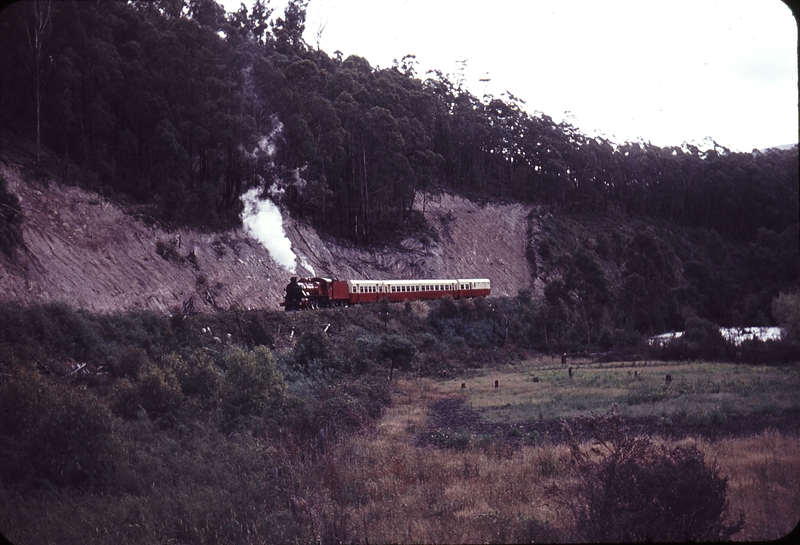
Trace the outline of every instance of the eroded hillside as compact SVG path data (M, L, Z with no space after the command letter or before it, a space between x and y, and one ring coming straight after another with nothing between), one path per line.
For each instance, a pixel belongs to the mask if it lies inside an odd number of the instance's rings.
M91 311L112 311L130 308L143 308L169 311L190 302L198 312L232 308L278 309L286 282L293 273L277 263L267 249L241 229L218 233L202 233L187 229L170 231L147 223L121 205L73 185L60 184L51 176L35 176L22 164L7 156L0 165L10 191L18 196L25 216L23 234L27 251L18 251L13 261L0 255L0 300L24 303L61 301ZM531 284L531 271L525 257L528 232L528 209L521 205L479 205L451 194L417 199L416 207L423 210L439 239L406 239L399 247L367 250L322 239L313 229L284 215L284 229L298 260L297 274L344 278L382 278L490 277L495 295L513 294Z

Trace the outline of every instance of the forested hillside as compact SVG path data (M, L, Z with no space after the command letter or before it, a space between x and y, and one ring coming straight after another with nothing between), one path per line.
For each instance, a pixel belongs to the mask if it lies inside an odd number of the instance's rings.
M391 67L375 68L363 57L333 58L303 42L306 1L295 0L276 18L268 4L257 2L252 11L227 15L213 0L160 0L119 2L21 2L2 12L2 72L19 76L2 80L1 124L35 139L41 125L41 143L93 173L95 187L105 192L119 192L158 206L162 219L205 225L236 218L239 194L251 186L288 185L286 198L293 211L334 234L366 243L378 241L408 222L414 194L421 189L448 188L480 198L512 198L543 204L551 208L600 215L616 208L633 215L665 218L683 225L715 229L722 238L753 241L762 227L781 234L797 218L797 150L733 153L719 146L705 152L689 145L661 148L642 142L617 143L584 135L567 123L556 124L545 114L528 115L514 96L477 98L442 73L416 74L412 55Z
M325 53L303 41L307 0L290 0L281 14L261 0L230 15L212 0L29 0L0 11L0 527L13 543L274 543L680 541L779 539L795 523L800 487L797 390L800 385L800 228L798 204L798 147L736 153L712 143L661 148L645 142L613 142L552 119L511 95L479 98L443 72L420 73L411 54L381 69L362 57ZM278 306L291 275L351 278L491 278L492 297L370 304L287 313ZM293 259L283 260L243 222L242 195L255 188L279 206L265 230L283 236ZM719 327L784 325L781 339L727 342ZM685 333L663 346L648 337L673 330Z
M643 142L618 143L583 133L542 113L530 114L514 95L478 98L442 72L418 73L411 54L389 67L373 67L364 57L326 54L303 41L306 1L292 0L281 14L262 1L231 15L211 0L102 1L98 2L20 2L0 13L0 71L18 76L0 80L0 126L35 144L38 162L43 147L53 151L46 167L68 179L79 176L94 191L138 205L148 217L167 225L221 230L238 224L242 192L256 186L279 197L291 214L325 234L365 246L389 243L426 229L426 218L412 206L418 193L454 192L479 202L515 200L542 212L540 223L553 231L549 240L529 240L528 258L543 283L550 317L563 316L591 345L610 316L615 325L649 333L682 326L686 316L697 315L728 325L770 323L772 298L790 289L798 280L798 148L735 153L715 144L705 151L688 144L662 148ZM10 219L7 240L14 241Z

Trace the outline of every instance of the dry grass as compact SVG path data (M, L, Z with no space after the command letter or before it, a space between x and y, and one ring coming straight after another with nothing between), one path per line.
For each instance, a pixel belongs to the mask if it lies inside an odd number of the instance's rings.
M515 453L502 449L474 448L458 453L413 445L414 437L424 426L427 416L425 408L429 402L443 395L431 381L423 379L400 383L396 401L374 433L341 442L331 451L321 480L306 500L315 506L312 524L321 535L334 533L348 541L376 543L455 543L551 541L563 536L555 530L556 513L544 498L544 486L557 477L558 467L568 454L565 447L527 447ZM332 521L338 520L333 530Z
M745 512L745 528L733 539L752 541L774 540L787 535L800 521L800 437L785 437L773 430L767 430L757 436L746 438L721 440L713 442L699 441L699 445L711 459L716 458L723 474L729 475L728 495L732 513Z
M322 452L310 451L301 456L275 450L275 445L244 436L225 439L209 432L207 437L192 437L185 452L165 439L155 440L155 425L143 422L129 429L149 449L136 451L135 468L154 476L154 491L115 495L83 495L66 491L47 492L45 498L16 496L0 489L0 504L12 506L2 517L17 543L49 543L57 540L40 537L58 535L58 543L158 543L157 536L174 536L175 542L280 543L505 543L571 541L578 539L570 513L548 492L551 485L570 491L569 447L544 443L512 448L502 435L474 437L463 451L418 445L415 438L427 429L431 402L456 395L464 395L476 409L510 414L520 399L534 397L525 389L538 388L539 396L554 399L551 409L564 411L565 416L580 412L579 403L592 396L610 402L628 376L626 368L580 368L585 377L547 379L544 372L565 373L559 366L546 361L451 381L425 379L399 380L393 402L375 428L357 435L342 436ZM784 536L796 525L800 511L800 438L768 430L753 437L712 441L690 438L682 441L696 444L728 477L728 495L731 516L745 515L745 528L733 537L737 540L767 540ZM793 377L791 370L705 368L691 364L698 374L689 373L689 366L673 366L675 381L694 386L695 392L721 384L722 391L741 395L749 381L732 376L738 372L759 387L746 395L756 406L766 402L776 390L784 397L793 384L778 384L781 377ZM649 366L640 370L653 373L652 381L664 371L661 367ZM219 459L205 455L218 450L225 454ZM273 467L279 466L281 474L273 478ZM530 381L534 373L541 378L537 384Z
M349 541L377 543L446 543L567 541L574 539L571 519L548 498L547 489L550 484L565 484L569 454L566 446L523 446L515 451L499 443L474 444L462 452L415 446L414 439L426 424L426 407L435 399L462 393L450 383L418 379L399 382L394 404L374 432L343 441L327 454L318 482L311 484L305 494L312 508L308 521L316 534ZM785 437L771 430L751 438L695 442L711 461L716 459L724 475L729 476L730 515L745 514L745 528L733 538L740 540L773 539L787 534L797 523L800 506L800 438ZM505 403L503 395L515 396L512 387L505 394L493 393L493 376L486 375L483 381L472 380L472 393L483 388L483 401L495 394L497 403Z

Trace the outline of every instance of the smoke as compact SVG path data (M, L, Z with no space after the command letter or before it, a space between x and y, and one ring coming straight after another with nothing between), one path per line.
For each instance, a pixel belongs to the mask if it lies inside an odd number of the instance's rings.
M281 213L277 206L271 200L259 200L259 188L254 188L241 195L244 208L242 215L242 222L246 233L260 242L269 252L272 258L291 273L297 273L298 259L292 249L291 242L285 235ZM240 146L240 151L249 158L255 160L264 158L271 167L276 150L276 142L282 133L283 125L274 114L271 118L272 129L268 134L262 135L251 152ZM269 192L274 198L279 198L285 191L283 184L275 183L270 185ZM300 266L315 275L314 270L304 257L300 255ZM294 178L293 183L301 187L306 182L300 177L298 169L293 172ZM249 67L243 75L249 82ZM259 176L258 181L264 182Z
M281 214L277 206L269 200L258 200L259 188L254 188L244 193L241 198L245 208L242 213L242 222L246 232L261 243L269 252L272 258L279 264L292 273L296 272L296 257L292 249L290 240L286 237L283 227Z

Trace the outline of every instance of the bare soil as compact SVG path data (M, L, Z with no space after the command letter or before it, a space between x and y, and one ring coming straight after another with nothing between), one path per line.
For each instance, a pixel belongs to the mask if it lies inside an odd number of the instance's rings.
M199 313L231 308L277 310L289 277L295 274L336 278L440 278L489 277L495 295L512 295L531 285L531 272L525 256L528 233L528 208L521 205L480 205L452 195L420 195L415 205L423 212L440 240L408 239L393 248L362 248L321 238L313 229L284 215L284 229L300 264L296 271L287 270L272 259L268 250L240 229L217 233L203 233L187 229L170 230L147 223L137 216L135 208L80 188L80 179L68 179L65 185L61 176L33 167L31 158L7 149L0 151L0 173L8 180L9 190L19 197L24 214L23 235L27 251L20 251L12 260L0 253L0 301L14 301L23 304L60 301L90 311L107 312L138 308L169 312L190 301Z

